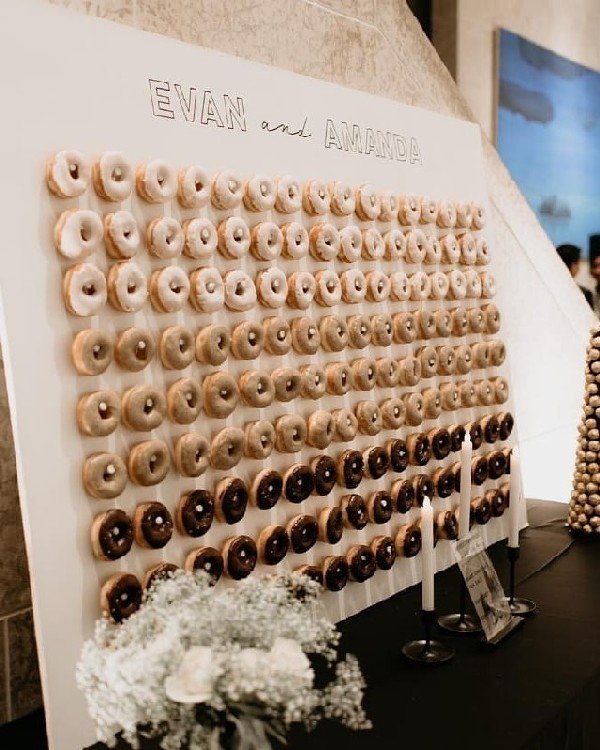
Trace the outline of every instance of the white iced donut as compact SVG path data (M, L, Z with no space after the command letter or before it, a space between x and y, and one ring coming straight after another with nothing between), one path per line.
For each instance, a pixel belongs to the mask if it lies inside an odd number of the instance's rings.
M87 256L98 248L103 236L103 227L101 219L94 211L86 210L70 210L62 213L55 226L54 233L54 240L56 248L63 257L73 260L80 260Z
M380 208L379 219L385 222L389 222L396 218L398 213L399 203L397 196L392 191L384 191L380 193Z
M231 209L240 205L243 195L243 185L241 180L236 174L229 170L224 170L217 173L213 178L211 190L211 200L214 207L218 209L225 210Z
M460 237L459 242L461 262L466 265L475 265L477 258L477 250L475 241L473 237L470 233L466 233Z
M310 253L316 260L323 261L329 261L336 257L340 249L340 238L337 229L332 225L328 223L320 223L313 226L309 232L309 245Z
M364 183L357 188L355 194L355 211L358 217L363 220L373 220L378 217L381 209L380 199L374 187L368 183Z
M316 285L315 298L318 304L324 307L330 307L340 304L342 293L342 288L340 279L335 271L331 270L324 270L316 273L315 278Z
M63 150L52 155L47 163L46 176L48 187L53 194L59 197L76 197L82 195L88 187L90 181L91 171L89 163L85 156L80 152L75 150Z
M108 274L108 299L115 309L125 312L134 312L140 310L145 304L148 294L148 288L146 276L133 260L116 262L111 268Z
M438 206L437 225L442 228L450 228L454 227L456 220L456 210L453 203L443 200L439 202Z
M342 295L344 302L351 304L361 303L365 299L367 283L364 273L357 268L344 271L341 275Z
M486 265L490 262L489 251L489 247L487 241L483 238L476 238L477 265Z
M380 270L376 269L366 273L366 280L367 286L366 293L367 299L373 302L382 302L388 299L390 295L391 287L390 278Z
M385 245L381 233L376 229L372 227L362 231L362 245L361 254L363 259L368 260L377 260L383 258L385 251Z
M471 226L476 230L480 230L484 228L486 221L485 211L482 205L477 203L473 202L470 207L471 211Z
M487 272L483 272L480 276L481 284L481 296L487 299L494 297L497 289L496 284L495 278L491 273Z
M63 296L67 310L74 315L85 317L94 315L105 305L107 297L107 283L104 275L99 268L90 263L81 263L69 268L65 274L63 281Z
M105 200L115 202L122 201L129 197L133 188L134 172L132 165L123 153L116 151L110 151L103 154L92 166L92 178L96 194Z
M210 200L210 179L209 175L205 169L198 165L191 165L180 170L178 176L178 188L177 195L180 205L186 208L193 208L198 209L208 204Z
M150 203L164 203L170 200L176 195L177 189L177 176L173 168L169 164L162 160L154 160L140 166L136 173L136 188L139 195L145 200Z
M436 201L424 198L421 201L421 209L420 222L423 224L435 224L438 216L438 205Z
M330 208L333 213L340 216L346 216L354 213L356 203L353 191L349 185L340 181L335 181L329 184L328 189L330 196Z
M211 267L197 269L190 274L190 301L192 305L196 310L206 312L214 312L223 308L225 296L224 283L218 269Z
M454 269L446 274L449 282L449 297L455 300L460 300L465 298L467 293L467 288L465 274L458 269Z
M282 255L287 258L296 260L306 256L309 249L309 238L307 230L297 221L282 225L281 229L283 237L283 242Z
M281 254L283 247L283 234L277 225L272 222L261 222L252 228L250 249L252 253L257 259L269 261L277 258Z
M200 217L183 222L184 241L183 252L186 256L197 259L205 259L211 257L217 248L218 242L218 236L216 228L209 219Z
M450 233L441 238L440 243L442 250L442 257L445 263L452 264L457 264L460 259L460 248L457 239L453 233Z
M238 270L233 270L225 273L224 277L225 293L225 304L230 310L237 311L245 311L250 309L256 305L256 288L254 282L244 271Z
M244 257L248 252L250 245L250 232L245 222L240 217L232 216L220 222L218 229L218 247L223 256L232 259L238 259Z
M132 257L137 253L140 243L140 236L137 224L132 214L127 211L119 211L107 214L104 219L104 232L105 244L108 255L113 258L120 259L128 259Z
M316 180L312 180L305 184L303 194L303 206L305 211L310 215L322 215L328 213L330 208L330 197L325 183Z
M406 235L407 244L406 249L406 261L412 263L422 263L425 257L427 246L427 238L423 232L417 228L409 231Z
M433 273L429 276L431 284L431 298L439 300L444 298L448 295L450 283L447 276L442 272L438 271Z
M190 281L187 275L181 267L172 265L153 272L150 279L149 289L151 302L154 308L161 312L175 312L182 309L190 294Z
M424 264L429 265L436 265L440 263L442 258L442 250L440 242L435 236L428 236L425 251L425 255Z
M280 269L275 266L259 272L256 279L257 296L259 301L263 306L274 309L285 306L288 290L287 281L285 273Z
M153 219L148 226L147 231L147 244L149 252L156 257L163 259L168 259L176 257L181 254L184 243L184 234L180 224L176 219L168 216Z
M349 263L354 263L360 258L362 245L362 236L358 227L354 225L349 225L339 230L340 248L338 256L342 261Z
M460 228L469 228L472 222L472 218L471 205L468 203L459 203L461 202L455 204L456 214L456 226Z
M290 176L286 176L276 179L276 191L275 208L281 213L289 214L294 213L300 210L302 205L302 193L300 184L297 180Z
M405 257L407 245L406 237L402 231L398 229L393 229L384 234L384 257L388 260L394 261L403 259Z
M474 299L480 298L482 294L482 282L478 272L470 268L465 271L466 288L467 292L466 296L469 298Z
M244 204L249 211L260 212L271 210L275 203L276 194L275 189L275 185L272 179L263 175L254 175L244 186Z
M399 198L399 205L398 218L401 225L406 226L410 226L418 224L420 220L421 208L419 199L413 196L403 196Z
M316 282L314 277L309 271L299 271L290 275L287 280L288 290L287 302L290 307L296 309L307 309L313 301L316 290Z
M410 297L411 291L409 278L404 271L394 271L390 277L390 295L392 299L400 301L407 301Z
M426 273L419 271L410 276L411 299L417 301L425 300L430 296L431 290L431 283L429 278Z

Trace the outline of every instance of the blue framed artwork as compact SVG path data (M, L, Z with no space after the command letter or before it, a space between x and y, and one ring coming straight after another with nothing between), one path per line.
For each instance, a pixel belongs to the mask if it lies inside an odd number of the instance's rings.
M506 30L501 30L499 36L499 80L497 120L497 149L508 169L554 244L571 243L579 245L587 255L590 234L600 234L600 73L575 63Z

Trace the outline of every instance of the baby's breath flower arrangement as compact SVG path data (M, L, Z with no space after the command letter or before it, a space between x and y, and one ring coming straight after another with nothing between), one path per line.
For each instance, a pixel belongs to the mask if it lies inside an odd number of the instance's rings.
M296 574L265 578L249 578L234 586L213 588L206 574L178 571L153 585L139 611L121 624L99 621L93 638L85 643L76 676L97 729L98 739L113 747L117 733L136 749L142 737L158 737L163 750L214 750L219 747L256 750L270 747L274 738L284 741L289 726L300 722L310 730L323 718L334 719L356 730L370 726L362 707L364 681L357 660L351 655L336 664L333 676L325 686L317 688L310 658L323 657L332 669L337 658L338 632L319 606L319 584Z

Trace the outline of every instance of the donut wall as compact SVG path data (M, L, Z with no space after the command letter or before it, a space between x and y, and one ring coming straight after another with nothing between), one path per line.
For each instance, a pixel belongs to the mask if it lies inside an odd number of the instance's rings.
M3 33L2 55L24 74L7 86L16 119L9 121L2 152L10 182L2 188L8 235L0 276L4 345L50 738L56 747L81 747L94 741L73 673L82 644L103 612L118 621L134 612L149 581L175 567L206 570L220 587L245 577L299 568L323 582L325 604L333 620L342 619L420 580L418 505L431 495L436 513L438 570L452 564L457 522L460 443L468 430L474 443L472 521L489 544L504 537L513 420L501 312L494 303L495 287L509 281L496 276L478 128L435 114L118 26L41 6L26 59L13 34ZM23 9L1 10L3 30L27 23ZM100 67L85 50L111 49Z

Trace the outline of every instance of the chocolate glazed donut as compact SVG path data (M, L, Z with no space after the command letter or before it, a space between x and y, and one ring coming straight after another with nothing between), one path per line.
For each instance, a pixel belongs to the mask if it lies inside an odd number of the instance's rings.
M503 494L499 489L490 489L484 494L485 499L490 503L491 511L491 515L494 517L499 517L503 515L506 509L506 499Z
M288 522L287 531L293 552L302 554L306 552L314 546L318 539L319 530L317 521L313 516L307 515L300 515L293 518Z
M486 456L479 456L474 458L473 458L471 466L472 481L474 485L480 486L485 482L488 476L488 464Z
M368 512L370 521L377 524L387 523L391 519L393 508L391 495L386 491L375 491L369 497L367 503Z
M448 467L446 468L438 468L433 474L432 479L436 495L442 498L447 498L455 491L455 484L454 475L452 467Z
M434 489L432 480L426 474L420 474L414 476L409 480L413 488L417 504L421 507L425 497L432 498Z
M281 475L276 471L269 469L264 469L256 475L252 483L250 491L250 501L257 507L262 510L268 510L274 507L281 496L283 485L283 481Z
M295 504L300 503L307 499L313 491L315 485L313 472L309 466L302 464L295 464L285 472L283 480L283 492L287 500Z
M172 576L173 573L179 569L177 565L166 562L161 562L147 570L145 574L143 583L146 590L150 589L159 581L165 580Z
M407 513L414 505L416 500L415 491L409 480L397 480L392 486L392 501L398 513Z
M344 525L350 528L362 529L368 524L368 512L366 504L363 498L357 494L344 495L341 499L341 508L344 519Z
M405 557L411 557L415 556L420 552L422 540L420 527L416 524L402 526L398 531L395 538L395 548L398 556Z
M483 525L488 523L492 516L492 509L489 500L485 497L480 497L474 499L471 503L471 520L478 524Z
M208 491L203 489L198 489L186 493L181 497L176 516L177 525L180 531L192 537L199 537L205 534L210 528L212 524L214 515L214 503L212 494Z
M378 536L373 539L370 544L373 553L378 567L383 570L390 570L394 564L397 554L395 548L393 539L388 536Z
M192 571L203 572L208 574L211 584L214 585L220 578L224 570L224 563L222 555L215 548L208 546L203 546L189 553L186 558L185 563L185 570Z
M433 455L438 460L442 460L448 456L452 449L452 440L449 432L444 426L433 430L428 433L428 438L430 442Z
M364 582L373 576L377 568L375 556L371 548L365 545L355 545L347 552L346 557L348 564L351 579L360 583Z
M215 509L218 520L230 524L234 524L239 522L243 517L246 510L248 498L248 493L242 479L229 477L218 482L215 491Z
M505 508L508 508L510 504L510 482L506 482L499 486L499 491L503 496Z
M412 434L407 439L407 444L410 464L418 466L423 466L427 464L431 457L431 445L428 436L422 433L420 434Z
M160 502L148 502L137 506L134 515L134 532L136 541L140 546L155 549L159 549L165 546L171 538L173 531L173 521L170 513L166 507Z
M508 447L503 449L502 448L502 452L505 457L506 462L505 473L509 475L511 468L511 462L512 448Z
M483 441L483 430L479 421L474 421L465 425L465 430L469 432L473 449L476 450L482 445Z
M110 577L103 585L101 591L101 609L111 617L114 622L119 623L126 619L139 609L143 594L141 584L134 575L126 573L119 573Z
M324 586L330 591L336 592L341 590L346 586L349 575L349 571L348 564L345 558L340 556L333 556L325 558L322 568Z
M240 580L247 577L255 568L257 560L257 548L254 540L249 537L241 534L226 541L223 550L223 555L225 562L225 570L228 576L235 580Z
M502 451L493 451L488 454L487 453L488 475L490 479L497 479L504 475L506 468L506 457Z
M339 458L337 467L338 481L341 485L349 489L353 489L359 486L363 476L364 464L362 455L359 451L353 450L345 450Z
M490 415L485 417L481 420L481 424L483 431L485 442L491 444L495 442L499 439L500 431L500 424L495 415Z
M364 470L365 476L375 479L381 478L388 470L390 461L387 453L385 449L377 446L374 446L363 452Z
M456 452L460 451L466 434L466 428L462 425L453 425L448 428L450 436L451 442L451 448L452 452Z
M324 583L322 570L318 566L310 565L303 565L297 568L296 568L295 572L299 574L307 577L311 580L316 582L322 586Z
M460 492L461 468L461 462L456 462L450 467L453 474L455 491Z
M451 540L456 540L458 537L458 521L456 515L453 511L449 510L438 514L436 518L436 531L438 539Z
M343 514L340 508L336 507L326 507L321 510L318 517L319 533L319 539L324 542L331 544L336 544L342 538L343 532Z
M310 469L312 470L314 478L314 494L321 496L325 496L331 493L336 482L336 463L330 456L322 455L314 458L310 463Z
M512 432L514 425L514 418L510 412L504 412L498 415L499 427L499 436L501 440L507 440L510 436Z
M92 525L91 534L92 545L94 553L99 559L108 560L117 560L129 552L133 543L134 535L132 522L128 515L121 509L112 509L97 515Z
M272 525L265 528L260 534L258 540L258 547L260 559L264 564L272 566L277 564L283 560L287 553L289 548L289 541L286 529L282 526Z
M408 465L409 456L408 455L408 448L406 442L399 438L387 441L386 448L388 455L391 468L394 472L401 473L405 471Z

